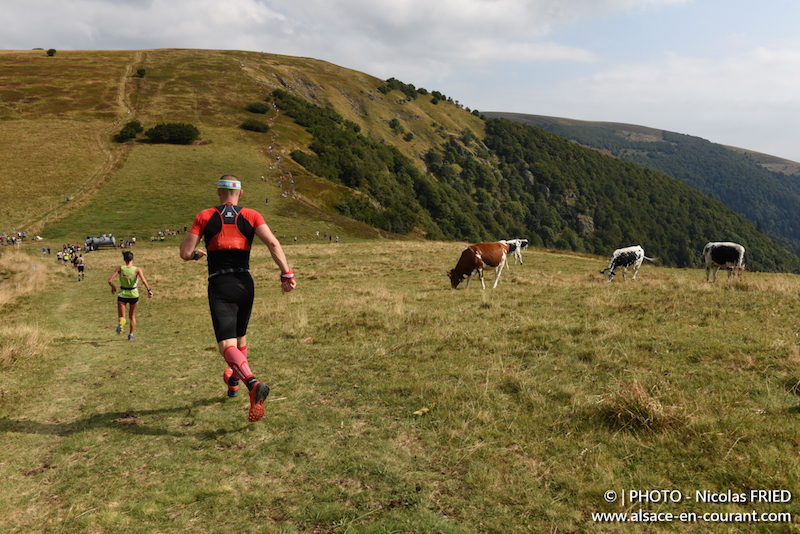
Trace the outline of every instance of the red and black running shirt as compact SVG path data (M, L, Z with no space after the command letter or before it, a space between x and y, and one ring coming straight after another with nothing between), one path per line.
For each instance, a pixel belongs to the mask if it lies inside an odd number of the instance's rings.
M249 259L251 247L257 227L266 223L262 215L255 210L228 204L201 211L195 219L190 232L203 237L206 244L208 256L208 271L210 275L226 270L242 270L249 269Z

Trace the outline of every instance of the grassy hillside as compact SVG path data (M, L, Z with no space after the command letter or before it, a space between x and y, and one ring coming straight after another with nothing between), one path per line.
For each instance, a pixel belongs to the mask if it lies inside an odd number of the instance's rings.
M798 399L800 277L791 274L747 273L742 281L705 283L703 270L645 264L635 282L603 281L604 256L532 247L521 265L505 269L496 290L451 290L446 275L467 243L408 239L342 216L337 206L368 193L311 173L289 157L297 149L314 159L316 135L281 111L262 116L273 127L266 135L239 130L247 105L279 87L335 110L373 140L392 142L391 159L411 190L428 180L431 190L469 200L492 217L467 230L483 236L533 215L513 188L529 188L556 239L571 237L569 224L594 203L637 199L695 206L696 197L683 188L675 200L658 174L626 164L594 176L610 162L545 132L522 132L501 144L502 124L485 122L447 102L380 92L380 81L320 61L238 52L168 50L112 53L59 51L63 68L107 68L105 84L49 85L50 77L3 73L22 90L1 89L0 149L15 145L14 158L0 158L3 176L30 176L3 191L28 210L0 212L3 226L35 228L52 247L101 233L138 237L135 264L143 268L156 296L140 303L134 343L115 333L115 302L105 281L121 260L118 249L86 253L86 281L42 254L38 242L0 249L0 479L2 532L276 532L280 533L493 532L796 532L794 522L703 519L703 514L800 513L797 498L785 503L750 502L750 489L794 489L800 485ZM164 229L183 229L199 209L215 201L214 183L224 171L239 174L245 181L244 205L258 208L281 237L298 289L282 297L275 268L264 246L254 249L252 263L257 295L248 335L250 367L272 387L264 420L249 425L245 397L228 400L208 311L204 265L178 260L179 235L152 244L147 238ZM190 122L201 128L202 141L188 146L113 143L112 136L132 117L148 128L160 121ZM606 522L592 514L642 511L698 514L691 524ZM668 505L606 499L632 490L677 489L683 498ZM33 71L59 72L42 51L7 53ZM621 240L647 229L642 219L613 211ZM602 198L591 177L622 172L621 192ZM746 494L744 503L701 503L696 492ZM435 172L418 180L400 155ZM29 166L46 170L44 185L23 171ZM315 231L341 237L339 245L316 239ZM29 186L51 196L53 203L25 194ZM41 93L62 103L51 107L34 96ZM447 221L430 203L433 221ZM391 126L397 117L409 138ZM277 184L291 172L296 184ZM52 171L50 157L66 163Z
M503 117L526 124L533 125L616 157L673 177L714 198L756 224L796 254L800 251L800 177L799 164L740 149L733 149L696 137L643 127L616 123L590 122L522 114L488 113L489 116Z
M388 123L398 117L413 136L412 141L400 141L397 148L422 167L418 154L453 133L472 129L479 134L483 126L481 120L445 101L422 114L417 103L376 91L381 81L319 61L262 54L226 51L151 50L111 53L64 51L51 58L39 51L3 53L11 60L0 65L2 76L11 82L0 89L0 146L8 156L0 160L0 172L20 178L3 182L4 194L13 196L24 182L28 192L24 211L9 203L0 210L0 231L20 227L56 240L76 240L97 232L151 236L159 230L182 228L202 204L214 201L213 182L226 171L241 175L246 187L245 204L268 212L286 232L310 234L306 221L322 233L329 228L357 237L376 236L379 232L340 216L332 206L354 192L306 172L287 156L293 149L307 149L311 136L291 121L272 113L269 134L257 134L237 128L248 116L245 105L263 100L275 88L286 88L318 104L336 106L345 117L361 125L363 131L378 140L396 142L400 133ZM189 122L201 128L202 142L188 147L112 142L111 137L133 118L148 128L159 122ZM293 173L295 199L281 199L278 177ZM108 206L117 215L100 228L95 214ZM82 76L97 76L88 89L81 82ZM134 75L139 67L147 70L144 79ZM279 167L270 170L278 154L282 157ZM270 154L266 149L274 137L275 150Z
M233 51L149 50L111 53L66 51L49 58L40 51L5 53L15 59L4 65L4 76L12 82L2 95L0 137L12 156L0 161L0 171L9 176L30 176L24 211L7 204L0 216L0 230L25 229L58 244L101 233L145 238L189 224L198 207L214 201L213 182L224 172L234 172L245 180L245 205L262 209L281 235L306 240L316 232L342 234L354 239L393 235L475 241L526 236L542 246L601 254L635 243L646 245L668 265L697 266L704 241L740 239L751 252L747 265L754 270L800 271L800 261L723 207L692 192L670 192L667 204L691 197L689 216L663 217L656 208L641 210L630 220L629 198L606 194L622 174L638 196L659 197L672 188L667 177L646 176L609 158L588 167L574 164L595 157L544 137L524 147L527 162L509 156L531 132L494 137L491 148L486 145L486 122L443 95L390 80L387 85L375 78L315 60ZM201 139L190 147L147 144L143 136L122 145L112 139L133 118L147 129L164 122L187 122L200 128ZM277 88L335 121L321 129L287 115L286 98L277 109L269 106ZM247 132L238 126L256 116L272 127L268 133ZM575 172L591 177L593 191L575 187ZM268 114L253 114L244 109L251 103L268 104ZM88 74L100 78L84 85L74 81ZM6 195L14 195L19 185L5 181ZM726 223L711 224L716 216ZM641 230L664 227L662 232Z

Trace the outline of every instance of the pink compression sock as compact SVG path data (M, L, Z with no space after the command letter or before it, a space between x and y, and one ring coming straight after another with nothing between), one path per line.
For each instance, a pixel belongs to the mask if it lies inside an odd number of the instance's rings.
M224 350L223 356L226 362L233 371L234 372L233 376L240 379L245 379L252 376L247 360L246 355L241 350L234 346L230 346Z

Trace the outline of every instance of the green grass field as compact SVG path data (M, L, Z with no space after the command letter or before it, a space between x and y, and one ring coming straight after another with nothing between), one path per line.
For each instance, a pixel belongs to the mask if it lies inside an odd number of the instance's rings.
M272 87L289 87L322 105L333 103L377 140L392 135L388 121L399 116L415 141L401 146L412 157L454 134L481 127L479 119L447 103L401 102L376 90L376 80L322 62L262 54L221 51L152 50L120 52L61 51L52 59L40 51L0 51L0 149L1 194L10 201L0 207L0 230L27 228L45 241L0 249L0 532L132 532L405 533L798 532L794 522L704 521L701 514L800 513L796 497L786 503L697 503L697 492L799 491L800 277L749 272L743 281L704 282L704 272L643 265L636 282L605 282L599 272L608 259L532 248L523 264L505 269L497 289L450 290L445 272L454 266L465 244L399 239L336 215L330 207L352 192L308 174L287 157L294 148L306 148L310 135L286 117L273 117L271 134L240 131L245 104L263 99ZM281 296L277 270L263 245L255 249L251 263L258 293L248 334L250 366L272 389L263 421L248 424L246 395L228 400L208 310L204 265L178 259L179 235L150 243L160 230L183 230L199 210L215 202L213 183L230 171L244 180L243 205L260 210L281 239L299 284L295 292ZM86 281L40 252L102 233L137 239L135 264L143 268L156 296L140 303L135 342L115 333L116 305L106 281L121 259L118 249L86 253ZM201 128L202 143L179 147L110 141L125 121L136 116L147 128L159 121L189 121ZM697 521L642 523L602 522L591 514L640 511L699 514ZM678 490L683 499L676 503L630 503L630 490ZM297 198L281 198L277 178L291 170ZM258 151L276 135L275 155ZM280 169L268 169L277 153L284 157ZM339 245L315 236L340 236ZM131 76L146 67L145 79Z
M298 290L281 297L275 268L262 245L253 255L257 297L248 337L251 369L272 387L264 420L248 424L246 396L228 400L221 378L225 363L216 350L207 307L202 264L180 262L174 242L143 244L134 251L156 295L140 304L134 343L115 333L115 305L106 281L121 257L117 250L88 253L86 282L78 282L73 271L37 257L34 244L23 257L3 249L0 424L3 530L21 532L796 532L795 524L678 522L643 525L596 522L592 512L782 512L799 513L796 503L703 504L695 502L696 491L748 493L752 489L798 489L798 365L800 361L798 310L800 279L790 275L748 274L742 282L705 283L703 272L643 266L636 282L602 281L603 258L530 250L523 264L505 269L497 289L450 290L445 271L456 263L462 244L380 241L284 245L298 280ZM681 503L607 504L605 491L678 489L686 497Z

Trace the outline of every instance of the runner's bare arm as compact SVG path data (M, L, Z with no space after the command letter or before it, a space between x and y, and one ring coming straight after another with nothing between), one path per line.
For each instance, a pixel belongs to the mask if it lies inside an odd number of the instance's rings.
M276 264L281 270L281 274L291 273L288 263L279 241L272 233L267 224L263 224L255 228L255 233L268 248L273 259ZM296 282L293 277L289 278L281 277L281 284L283 293L289 292L296 287Z
M180 246L180 256L184 261L197 260L207 255L205 251L196 248L200 240L200 236L189 231Z
M151 298L153 297L153 292L144 276L143 271L140 267L137 267L136 272L135 274L140 278L147 289L148 293L148 297Z
M116 277L121 271L121 266L118 266L110 278L109 278L108 282L111 287L111 289L112 295L116 293L116 287L113 283L113 281Z

